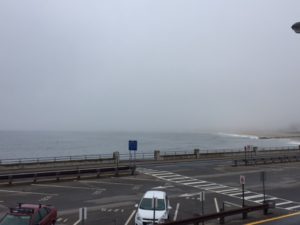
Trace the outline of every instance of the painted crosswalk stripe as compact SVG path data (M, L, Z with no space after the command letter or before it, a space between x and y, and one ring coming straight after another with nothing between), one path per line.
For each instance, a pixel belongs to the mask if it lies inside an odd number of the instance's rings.
M239 192L236 193L229 193L228 195L230 195L230 196L238 196L238 195L243 195L243 193L239 191ZM251 193L250 191L245 191L244 194L248 194ZM245 199L247 198L245 197ZM253 193L252 193L253 194Z
M228 192L230 193L231 192L239 190L240 189L234 188L230 188L228 187L227 189L219 191L216 191L217 193L224 194ZM228 190L228 188L229 188L229 189Z
M166 171L162 171L145 169L139 169L139 171L143 171L145 174L149 174L160 179L165 180L176 183L191 187L209 191L212 192L240 199L242 198L242 190L239 188L232 187L206 181L202 180L198 180L193 178ZM265 198L267 200L274 200L280 203L276 203L276 207L287 210L300 210L300 203L267 195ZM244 192L245 196L245 200L246 200L258 203L262 203L264 200L262 194L256 192L246 191ZM192 198L189 196L181 196L183 197L187 197L190 199Z
M198 181L196 182L197 181L193 182L183 183L185 185L191 185L195 184L206 183L206 181Z
M181 177L181 175L174 174L172 175L168 175L158 176L161 178L168 178L177 177Z
M59 223L62 219L63 218L58 218L57 220Z
M279 199L275 197L271 197L273 198L266 198L266 200L274 200ZM263 202L264 200L265 199L262 199L258 200L254 201L254 202L259 203Z
M179 183L183 183L181 184L185 185L185 182L191 182L196 180L192 179L185 179L187 180L181 180L176 182Z
M256 195L243 198L246 200L258 198L263 197L263 194L260 194Z
M175 177L168 177L169 180L174 180L187 179L191 179L189 177L179 176Z
M66 223L68 220L68 218L64 220L63 223Z
M216 185L215 183L211 183L207 184L200 185L194 186L198 188L199 188L211 186Z
M294 203L291 201L285 201L287 202L276 203L276 206L278 206Z
M217 185L217 186L206 188L206 190L214 190L222 188L224 188L224 186Z
M288 210L293 210L297 208L300 208L300 205L296 205L296 206L285 208Z

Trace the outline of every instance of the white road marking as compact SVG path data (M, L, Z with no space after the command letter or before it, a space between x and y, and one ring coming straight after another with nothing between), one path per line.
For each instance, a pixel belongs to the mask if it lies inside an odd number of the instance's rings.
M134 184L122 183L107 182L101 181L77 181L80 183L93 183L102 184L106 184L121 185L130 186L134 186Z
M216 184L214 183L207 183L209 184L198 185L193 187L201 188L211 186L216 186Z
M161 178L169 178L176 177L180 177L182 176L177 174L174 174L170 175L158 176Z
M114 212L118 212L119 210L120 209L115 209Z
M228 193L240 190L236 188L230 188L228 187L227 189L219 191L216 191L217 193L224 194L228 192L230 192Z
M30 185L37 186L45 187L64 188L75 189L88 190L92 190L105 191L106 189L97 188L85 187L78 187L70 186L56 185L52 185L36 184L32 184Z
M213 190L223 188L225 187L222 185L218 185L218 186L206 188L206 190Z
M108 209L105 208L101 208L101 211L104 212Z
M266 200L274 200L279 199L275 197L271 197L273 198L266 198ZM253 202L260 203L264 201L264 199L263 199L259 200L257 200Z
M182 175L165 171L152 170L146 169L138 169L145 173L156 177L162 180L167 180L179 184L205 190L212 192L221 194L240 199L242 198L242 191L241 189L210 182L187 177ZM275 200L280 203L276 203L276 206L281 206L277 208L288 210L292 210L296 209L300 210L300 202L295 202L288 200L267 195L269 196L266 200ZM262 203L264 200L262 199L263 195L259 193L250 191L245 191L244 194L247 194L246 200L258 203ZM185 197L191 199L190 197L194 194L184 194L179 197ZM290 207L284 206L289 204L293 204L295 205ZM171 179L165 179L169 177Z
M22 191L8 190L0 190L0 192L14 193L27 194L42 195L46 195L57 196L58 194L43 193L39 192L32 192Z
M300 205L296 205L298 206L292 206L294 207L285 208L288 210L293 210L297 208L300 208Z
M150 173L151 175L156 176L170 175L174 175L174 173L168 172L160 172L156 173Z
M226 193L230 196L233 196L242 195L243 193L239 191L240 192L234 193ZM252 192L249 191L245 191L244 194L248 194ZM250 197L250 196L249 195L249 197ZM246 200L246 197L245 198Z
M174 215L173 220L174 221L176 221L177 217L180 204L181 203L177 203Z
M110 212L113 210L111 209L106 210L109 212Z
M246 197L244 197L245 200L249 200L250 199L263 197L263 194L259 194L257 195Z
M124 225L128 225L136 211L137 210L133 210L133 211L127 220Z
M193 182L183 183L183 185L191 185L195 184L206 183L206 181L196 181L198 182Z
M164 189L173 187L175 186L169 185L165 186L161 186L153 187L153 189Z
M68 220L68 218L64 220L63 223L66 223Z
M293 203L292 201L285 201L287 202L276 203L276 207L277 206L288 204Z
M58 217L57 222L59 222L63 219L61 218L59 218Z

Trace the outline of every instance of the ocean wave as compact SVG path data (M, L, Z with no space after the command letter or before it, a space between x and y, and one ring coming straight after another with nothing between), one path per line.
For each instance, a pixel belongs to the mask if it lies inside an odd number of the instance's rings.
M300 141L293 141L289 140L288 144L291 145L300 145Z
M256 139L260 139L259 138L258 136L250 135L241 134L225 133L219 132L218 134L222 136L226 136L230 137L241 138Z

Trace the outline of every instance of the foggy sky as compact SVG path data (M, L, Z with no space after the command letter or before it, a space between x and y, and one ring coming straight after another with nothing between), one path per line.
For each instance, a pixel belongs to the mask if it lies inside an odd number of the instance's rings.
M295 124L300 124L300 76L299 72L300 58L300 35L295 34L290 28L292 24L300 20L300 0L264 0L241 1L237 0L203 0L199 1L169 0L158 1L152 0L101 1L97 0L31 1L1 0L0 8L0 130L102 130L157 131L193 131L251 129L270 129L285 128Z

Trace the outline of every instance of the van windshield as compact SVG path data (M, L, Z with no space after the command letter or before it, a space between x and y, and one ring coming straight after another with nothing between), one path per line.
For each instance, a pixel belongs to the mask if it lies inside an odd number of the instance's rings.
M154 209L153 206L153 199L151 198L143 198L140 204L140 209L147 210L152 210ZM155 210L165 210L166 206L165 208L165 203L164 199L157 199L157 206L156 204Z

